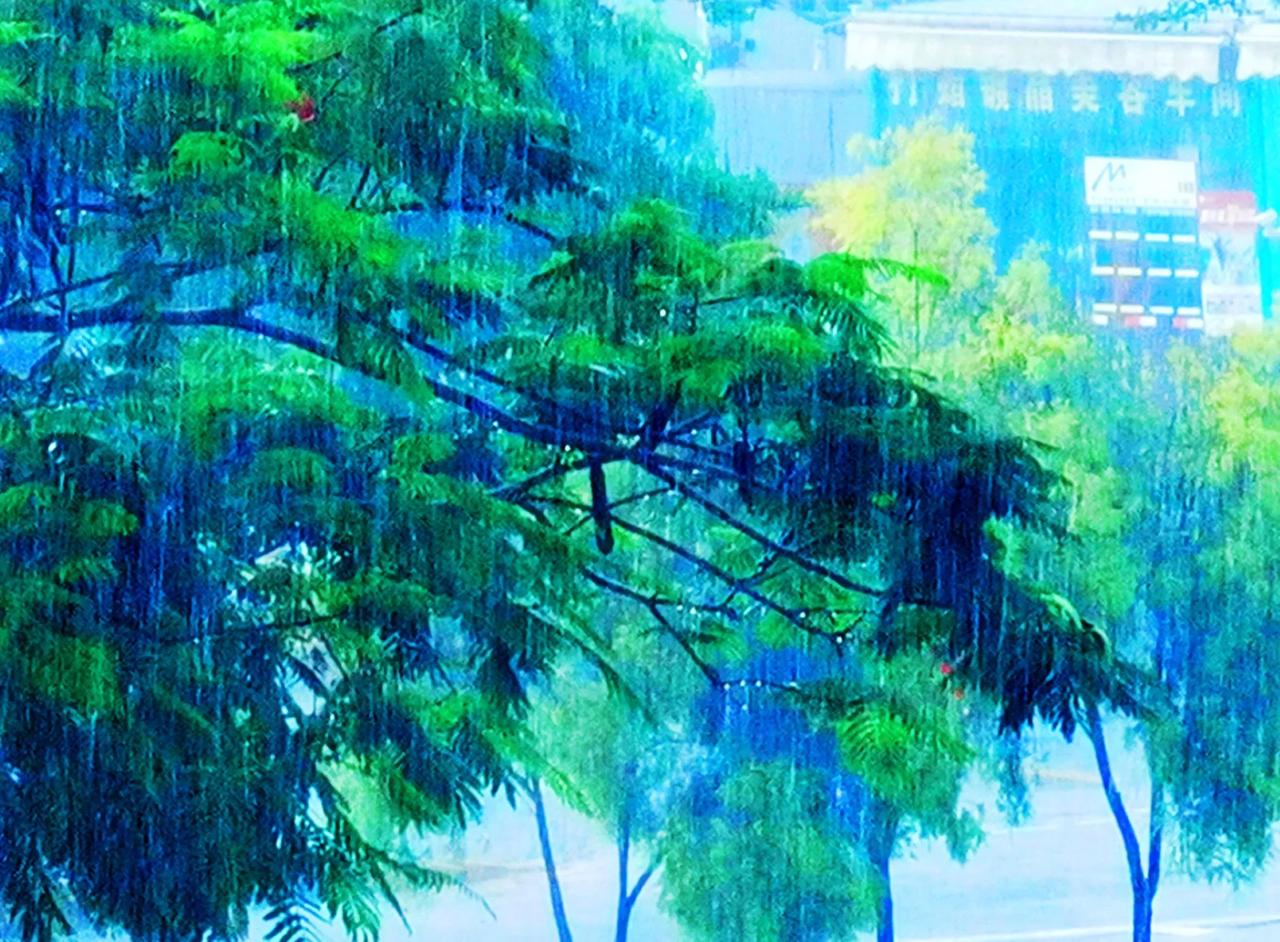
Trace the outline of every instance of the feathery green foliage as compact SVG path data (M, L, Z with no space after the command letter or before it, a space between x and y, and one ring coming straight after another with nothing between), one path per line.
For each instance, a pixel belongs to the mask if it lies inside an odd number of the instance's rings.
M737 180L714 169L706 101L693 83L698 54L646 20L589 0L105 2L15 2L1 34L0 331L16 339L0 381L0 793L0 891L27 938L47 938L72 907L139 938L194 939L242 935L250 907L266 906L275 937L302 938L319 912L368 939L395 885L441 887L444 878L378 837L379 821L424 831L473 820L484 795L546 771L528 729L532 695L564 663L582 663L622 702L643 703L643 673L665 667L618 658L613 613L627 609L717 697L733 679L791 708L853 660L906 664L919 643L892 630L902 609L940 611L931 640L1015 728L1056 707L1005 665L1041 657L1042 635L1015 631L1002 612L1009 579L988 556L988 519L1039 520L1051 478L1016 441L995 436L883 359L891 347L869 304L882 279L907 278L940 293L945 280L922 267L838 253L798 266L756 244L777 197L762 180ZM822 897L813 926L844 924L841 908L861 906L860 857L815 809L818 773L806 769L779 813L805 874L838 870L852 882ZM815 675L786 683L752 661L766 635L794 657L815 656ZM767 794L733 769L712 789L731 817L759 810ZM864 773L905 741L856 750ZM623 52L642 67L611 74ZM730 849L725 866L754 859Z

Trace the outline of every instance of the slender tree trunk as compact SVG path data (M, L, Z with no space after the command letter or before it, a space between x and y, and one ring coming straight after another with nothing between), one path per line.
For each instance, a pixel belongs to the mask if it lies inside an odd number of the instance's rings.
M621 818L617 845L618 853L618 897L616 915L615 942L626 942L627 938L631 908L629 902L629 875L630 827L629 816L624 806Z
M632 887L629 882L629 862L631 843L630 817L625 811L620 824L618 842L618 862L619 870L618 897L616 917L615 942L627 942L629 931L629 921L638 898L657 868L657 861L652 862L638 878Z
M918 277L912 277L914 297L913 299L914 313L915 351L917 358L921 352L922 343L921 326L921 285ZM913 250L912 265L918 268L920 263L919 253L920 233L918 227L912 232L913 244Z
M1159 884L1163 834L1162 789L1157 785L1153 785L1148 858L1148 865L1144 868L1138 836L1113 776L1103 726L1098 709L1095 705L1089 710L1087 732L1092 745L1105 796L1121 836L1125 851L1132 894L1132 942L1151 942L1154 898Z
M1153 782L1151 794L1150 822L1145 900L1142 924L1145 930L1140 942L1150 942L1152 935L1153 908L1160 881L1163 844L1163 788L1158 784Z
M877 922L877 942L894 942L894 912L891 881L890 876L890 854L885 853L878 856L876 863L878 871L882 881L882 889L883 895L881 899Z
M870 853L880 879L882 892L877 919L876 937L878 942L894 942L895 933L894 922L894 908L891 878L891 860L897 836L897 819L879 800L872 798L873 835L869 845Z
M534 806L539 840L545 871L547 877L553 914L559 942L573 942L555 864L544 803L539 782L535 777L529 777L526 788Z
M1152 901L1146 885L1140 884L1132 887L1133 899L1133 911L1132 916L1133 932L1132 937L1134 942L1151 942Z

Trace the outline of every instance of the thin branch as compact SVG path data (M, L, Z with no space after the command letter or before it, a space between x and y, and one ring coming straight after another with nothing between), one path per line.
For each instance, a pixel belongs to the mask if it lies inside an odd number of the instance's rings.
M844 589L872 596L882 596L886 590L859 583L836 571L790 548L784 546L729 512L700 491L658 468L645 456L635 462L653 476L664 482L672 489L701 506L714 517L727 524L778 555L789 560L801 568L827 579Z
M663 632L676 642L695 666L714 687L721 690L727 690L734 687L751 687L778 692L807 699L815 699L813 695L805 692L794 682L782 683L761 678L742 678L726 679L703 657L699 654L686 635L673 625L662 611L662 606L685 604L688 609L699 607L648 596L631 587L591 570L584 570L589 581L606 590L643 606L648 610Z
M360 196L363 192L367 184L372 173L372 163L366 163L358 182L348 202L347 208L351 210L356 208Z
M493 493L496 498L510 501L514 501L541 485L574 472L587 469L592 462L586 458L572 463L565 463L558 456L552 465L518 483L504 486Z
M103 285L123 277L128 273L124 269L111 272L74 282L36 294L13 299L0 306L0 316L6 316L11 312L46 301L64 298L74 293ZM174 278L178 278L214 270L209 266L199 265L189 262L175 262L171 263L157 263L153 266Z
M666 486L632 494L614 501L608 504L608 510L611 512L619 508L668 494L670 490ZM570 536L581 527L590 522L591 518L583 517L565 529L563 536Z
M626 898L626 903L629 909L634 906L640 894L643 890L660 865L660 861L653 861L646 869L637 880L632 889Z
M709 424L715 425L719 418L719 413L707 411L669 428L663 437L662 441L674 444L684 436L698 432Z
M289 345L379 380L384 379L380 374L340 356L335 347L309 334L248 315L239 307L219 307L182 311L162 311L148 317L153 321L177 328L219 327L238 331ZM551 427L521 419L477 395L459 390L430 375L423 375L422 379L440 399L462 408L483 421L531 441L555 447L575 448L613 460L623 457L625 452L611 444L572 428ZM69 326L70 330L137 324L149 321L130 303L120 303L99 308L73 312ZM0 310L0 331L58 334L60 330L59 318L24 310L14 310L6 314Z
M418 199L412 199L386 203L376 208L366 210L372 214L383 215L436 211L445 212L453 210L493 216L552 245L561 245L564 241L564 237L535 223L520 217L511 211L495 212L492 205L478 203L464 199L461 204L446 204Z
M741 579L714 563L673 541L616 515L613 519L614 525L646 540L674 555L685 560L734 589L738 593L752 600L782 617L803 633L825 639L842 646L852 629L827 631L808 623L806 619L809 610L789 608L753 588ZM590 512L590 506L558 498L543 497L529 500L557 505L584 512Z
M563 237L530 221L523 219L508 211L501 214L503 220L510 224L554 245L558 245L564 241Z
M424 6L417 5L381 23L373 29L371 36L377 36L394 28L407 20L424 12ZM305 72L344 58L344 52L340 49L321 57L289 67L288 71L295 74Z
M397 328L383 325L369 324L369 326L384 332L419 352L452 368L462 371L472 377L524 398L549 410L557 421L564 416L589 427L598 423L596 417L536 391L522 387L498 374L479 366L461 361L451 352L430 341L420 327Z
M609 579L591 570L585 570L584 574L588 580L600 587L643 605L665 633L677 643L691 661L713 686L721 688L723 681L716 669L700 655L686 636L681 632L666 618L661 609L661 603L656 598L648 597L629 587Z
M744 479L740 473L731 469L694 460L678 458L637 447L628 453L629 459L639 462L647 462L654 465L686 472L692 475L704 475L710 480L718 480L735 484L741 483ZM762 485L754 485L758 491L769 493L777 493L775 489Z
M340 153L332 157L318 172L311 182L311 188L316 191L320 190L328 176L339 163L345 158L346 154Z

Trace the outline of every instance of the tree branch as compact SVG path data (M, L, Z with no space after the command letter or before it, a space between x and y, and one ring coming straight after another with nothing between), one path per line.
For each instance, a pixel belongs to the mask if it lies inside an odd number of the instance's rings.
M437 378L425 374L421 380L442 400L463 409L482 420L527 440L557 448L576 448L605 461L631 460L676 491L775 554L850 590L874 596L878 590L862 586L784 546L740 520L699 491L661 468L671 460L648 451L627 450L573 428L551 427L522 419L475 394L458 389ZM310 334L249 315L238 306L169 311L143 316L131 302L72 312L67 327L72 330L145 323L150 319L174 328L218 327L282 343L381 381L378 372L342 357L336 347ZM828 631L810 624L807 618L812 609L787 608L753 587L750 580L740 578L686 548L651 531L623 519L615 518L616 525L687 561L729 586L732 596L740 594L783 617L801 632L843 645L850 630ZM58 334L60 318L23 309L0 311L0 331ZM528 498L524 500L554 503L589 512L591 508L554 498ZM454 363L452 356L437 348L426 351ZM503 495L515 499L527 484ZM561 474L561 469L549 469L541 475Z
M385 379L376 372L342 357L334 346L306 333L248 315L239 306L158 312L144 317L130 301L103 307L72 312L68 326L70 330L141 324L151 321L175 328L217 327L234 330L289 345L378 380ZM584 434L573 428L551 427L523 420L477 395L459 390L430 375L423 375L422 379L440 399L462 408L482 420L531 441L555 447L575 448L615 460L625 453L609 442ZM20 309L0 313L0 331L58 334L61 327L57 317Z
M660 609L684 604L688 609L715 611L718 606L702 606L662 599L645 594L592 570L583 570L586 578L601 588L644 606L651 614L663 632L675 640L694 665L715 688L726 691L733 687L753 687L783 693L793 697L810 698L795 682L781 683L761 678L742 678L726 679L704 658L697 651L684 633L674 626ZM733 612L732 617L739 618L741 613Z
M13 299L0 306L0 317L7 317L10 313L45 301L64 298L77 292L104 285L123 277L128 273L124 269L76 281L36 294ZM155 267L175 278L188 276L214 270L213 268L188 262L155 263Z
M614 525L646 540L674 555L689 562L734 589L737 593L745 596L782 617L803 633L822 638L842 646L851 630L827 631L809 624L806 620L808 610L788 608L747 584L746 580L738 578L723 568L659 534L619 517L613 517ZM586 512L590 511L590 506L556 498L531 498L531 500L548 503Z
M664 632L675 641L709 682L717 688L723 686L723 681L716 669L699 654L685 635L674 627L661 611L662 602L654 597L648 597L630 587L610 579L592 570L587 569L583 573L589 581L606 590L641 604L648 610Z
M627 896L626 901L628 908L633 908L640 894L660 865L660 862L656 861L649 865L643 873L638 878L631 891Z
M665 487L635 493L609 503L607 507L609 513L619 508L623 507L669 493L670 489ZM570 535L589 522L589 518L582 517L567 528L564 532L565 537Z
M769 550L806 570L829 580L842 588L870 596L883 596L886 590L855 582L842 574L776 542L760 531L735 516L698 490L657 468L645 455L635 462L673 490L703 507L711 515L742 533Z

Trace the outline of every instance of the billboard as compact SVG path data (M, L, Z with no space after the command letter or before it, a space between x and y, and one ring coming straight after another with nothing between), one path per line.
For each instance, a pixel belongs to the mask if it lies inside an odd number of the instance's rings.
M1258 227L1258 207L1255 195L1247 191L1205 191L1199 196L1200 242L1204 264L1202 284L1203 307L1206 333L1225 334L1238 327L1260 324L1263 317L1257 237Z
M1205 328L1201 292L1203 257L1199 234L1197 164L1191 161L1113 157L1085 157L1086 200L1090 221L1092 322L1099 326L1200 331Z
M1095 211L1118 210L1139 210L1151 212L1181 212L1194 213L1198 210L1197 193L1197 168L1194 161L1111 157L1085 157L1086 205Z

